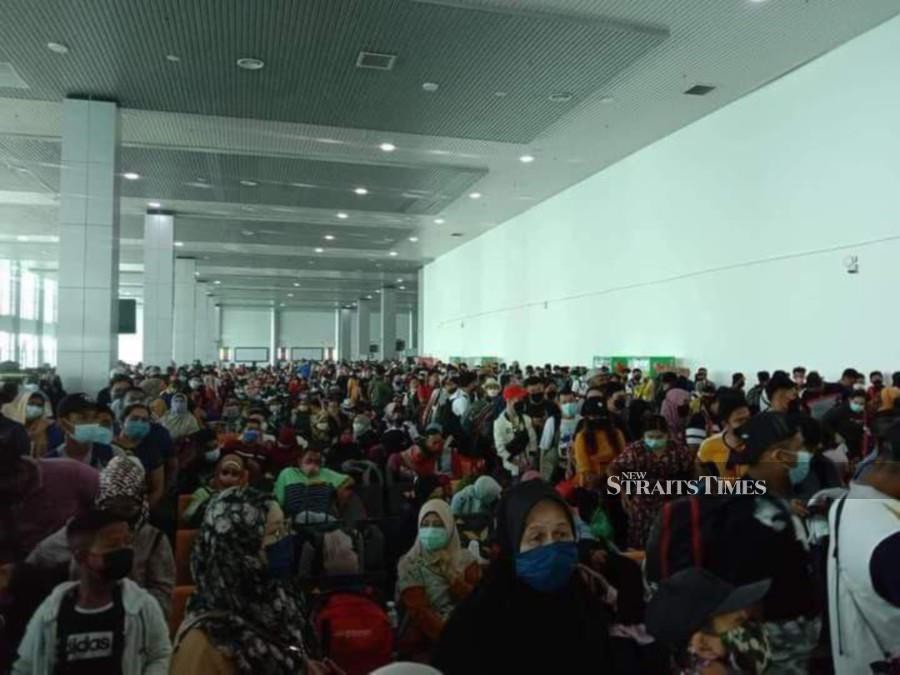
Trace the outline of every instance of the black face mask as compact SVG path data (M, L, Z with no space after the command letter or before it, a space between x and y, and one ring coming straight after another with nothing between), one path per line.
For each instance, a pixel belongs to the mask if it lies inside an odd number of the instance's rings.
M517 415L523 415L525 412L525 405L524 401L520 401L514 404L514 409Z
M544 401L544 393L534 393L529 396L530 402L534 404L538 404Z
M613 404L613 407L617 410L624 410L626 406L626 403L624 399L620 398L616 400L615 400Z
M134 550L131 548L123 548L105 553L102 557L104 564L101 574L106 581L118 581L126 577L131 571L134 559Z

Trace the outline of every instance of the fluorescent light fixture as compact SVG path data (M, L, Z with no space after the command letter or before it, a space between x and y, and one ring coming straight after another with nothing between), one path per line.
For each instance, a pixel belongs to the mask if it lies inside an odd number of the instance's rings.
M329 241L333 241L335 239L334 235L331 235L329 234L324 236L324 239Z
M263 61L257 58L248 57L244 57L237 60L237 66L240 68L253 71L262 69L265 65Z
M380 144L379 148L385 152L393 152L396 150L396 146L393 143L387 142Z
M127 172L122 174L122 175L126 180L130 180L132 181L140 179L140 175L138 173L132 172Z
M167 54L165 58L169 61L175 63L180 62L181 58L177 55L173 54Z
M480 199L483 195L479 192L473 192L468 195L472 199Z
M403 283L403 279L402 278L398 278L397 281L397 283Z
M415 243L419 241L418 237L412 236L410 238L409 236L409 241Z
M396 251L390 251L389 254L389 256L396 257L398 254L398 252Z
M295 296L294 295L293 293L289 293L288 292L287 297L291 298Z
M438 225L442 225L446 223L445 219L441 218L438 218L434 220L434 223Z
M426 92L431 93L438 91L440 84L433 82L424 82L422 85L422 89Z
M161 203L159 202L148 202L147 206L153 209L157 209L161 207Z
M350 216L346 213L344 212L340 212L338 213L337 214L337 218L342 219L348 219L349 217Z
M298 282L294 282L293 285L295 287L300 287L301 284Z
M214 283L216 285L220 285L221 283L221 281L219 280L214 280L213 284Z
M370 300L374 298L373 297L372 295L368 295L367 294L366 299Z
M254 181L250 180L241 180L240 183L243 186L250 187L254 187L258 185L258 183Z
M323 253L324 251L324 249L320 247L317 247L313 250L317 253Z
M406 287L402 285L397 288L400 290L404 290L405 292L406 288Z
M26 235L19 235L15 238L20 242L28 242L30 238Z
M359 187L354 189L355 194L362 196L367 195L369 191L365 188L363 187Z
M533 155L525 154L527 155L523 155L519 158L520 162L525 163L530 163L534 162L535 158Z
M175 247L182 247L184 246L184 242L179 241L175 241L174 244Z
M47 48L51 51L57 54L67 54L69 51L69 47L62 43L52 42L47 43Z

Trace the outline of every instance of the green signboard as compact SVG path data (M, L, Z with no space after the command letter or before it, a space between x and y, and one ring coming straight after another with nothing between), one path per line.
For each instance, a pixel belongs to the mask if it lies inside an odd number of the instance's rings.
M593 368L607 367L614 372L630 371L637 367L645 373L657 374L663 372L676 370L676 358L671 356L595 356L593 360Z

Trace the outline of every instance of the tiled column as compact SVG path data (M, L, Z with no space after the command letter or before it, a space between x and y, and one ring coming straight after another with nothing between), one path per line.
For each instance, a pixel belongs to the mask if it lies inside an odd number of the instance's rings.
M371 307L367 299L360 298L357 303L357 320L356 331L354 336L353 353L355 358L363 360L367 359L369 355L369 347L371 342L370 329L370 319Z
M346 308L335 309L335 323L336 349L335 360L340 361L348 361L352 359L351 350L351 310Z
M62 110L62 146L60 192L60 246L58 313L58 370L66 390L96 395L107 383L111 367L116 362L118 342L117 324L119 237L116 177L118 111L115 103L109 102L65 99Z
M195 278L196 262L193 258L176 258L175 263L174 302L173 358L178 366L191 363L194 359L195 339L195 320L196 282Z
M381 300L381 313L380 317L381 327L380 334L381 356L382 360L389 360L396 357L396 341L397 337L396 324L396 291L393 286L383 288L380 296Z
M165 369L173 359L174 275L174 218L171 213L147 212L144 218L144 248L143 343L143 364L157 366Z
M195 283L194 346L193 359L198 359L204 363L208 362L208 351L210 327L208 321L209 316L208 311L208 306L211 299L208 294L210 291L206 283Z

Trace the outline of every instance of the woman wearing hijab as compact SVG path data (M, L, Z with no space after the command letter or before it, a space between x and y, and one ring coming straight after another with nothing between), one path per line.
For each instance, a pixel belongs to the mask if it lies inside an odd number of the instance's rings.
M197 489L191 496L191 500L182 516L183 520L191 527L197 528L201 525L209 500L220 491L247 483L249 477L243 456L229 453L222 456L216 465L214 476L208 484Z
M461 547L460 540L449 506L441 499L432 499L425 503L419 511L418 535L411 549L399 560L397 590L399 602L403 605L410 619L408 631L401 638L401 650L427 653L438 638L454 607L469 595L480 578L480 568L472 555Z
M187 396L178 392L171 398L171 406L169 412L162 417L161 424L168 430L173 442L177 442L181 439L200 430L200 426L197 419L189 409Z
M294 569L294 540L289 535L281 509L271 496L251 488L236 487L223 491L213 498L208 508L191 556L191 568L197 589L187 604L187 615L175 639L170 675L218 674L277 675L330 672L311 659L310 636L301 594L290 579Z
M64 442L65 438L61 430L53 421L50 402L45 394L38 390L26 390L21 392L14 402L9 405L9 417L24 425L28 433L31 443L31 456L37 458L41 458Z
M132 457L117 456L112 458L105 468L100 472L99 487L95 503L98 508L114 512L128 522L134 537L134 559L129 578L148 591L159 603L164 615L168 619L171 609L171 600L175 577L175 564L172 549L168 539L161 531L149 523L149 506L147 501L145 473L139 461ZM61 564L70 564L70 575L73 580L79 578L80 572L77 563L73 560L66 535L65 526L42 541L28 557L27 562L43 568L54 568Z
M539 480L517 484L505 494L498 508L498 541L500 551L480 585L454 612L445 626L434 654L433 665L446 675L486 673L581 673L589 663L592 672L602 673L609 660L607 615L599 601L588 589L582 575L576 571L578 557L572 516L564 501L549 485Z
M491 514L500 496L502 489L498 482L490 476L485 475L478 477L474 483L461 489L452 496L451 507L454 516L463 516L477 514Z

